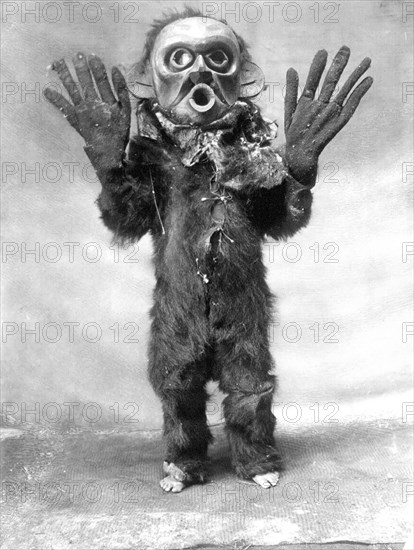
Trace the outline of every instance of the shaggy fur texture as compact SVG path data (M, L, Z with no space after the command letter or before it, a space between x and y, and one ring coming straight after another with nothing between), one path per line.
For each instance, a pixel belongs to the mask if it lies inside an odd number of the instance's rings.
M306 224L310 216L311 194L309 186L302 185L289 176L282 159L271 147L265 131L266 125L257 108L248 102L238 102L240 109L232 124L223 132L205 129L198 137L200 143L208 143L193 163L182 163L189 145L176 139L160 122L156 102L144 100L139 107L141 119L139 127L147 130L131 141L125 167L113 171L111 183L106 184L98 201L104 223L123 241L137 240L149 231L154 240L156 285L152 310L152 327L149 351L149 374L151 382L162 403L164 415L167 462L172 462L183 472L187 483L204 481L206 477L205 462L211 436L206 421L206 381L218 379L220 389L227 394L223 406L233 465L239 476L246 478L280 469L280 459L274 447L273 434L275 419L271 411L272 395L275 388L274 365L269 351L268 328L272 313L272 296L266 283L261 244L266 234L278 239L290 236ZM263 177L263 165L269 167Z

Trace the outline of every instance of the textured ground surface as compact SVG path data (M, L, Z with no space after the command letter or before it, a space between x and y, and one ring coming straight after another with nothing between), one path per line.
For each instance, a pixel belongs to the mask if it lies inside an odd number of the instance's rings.
M411 516L409 507L413 491L409 457L412 431L407 425L388 420L357 424L334 424L290 431L279 430L279 444L288 466L277 487L266 491L252 484L237 480L231 472L227 455L227 448L220 426L215 431L215 442L211 450L211 482L203 486L192 487L178 495L164 494L158 486L161 469L162 451L159 432L59 432L48 429L8 430L3 431L3 548L8 550L29 549L174 549L205 545L241 550L246 548L290 544L343 542L323 548L358 548L358 543L384 543L376 549L401 550L408 536Z

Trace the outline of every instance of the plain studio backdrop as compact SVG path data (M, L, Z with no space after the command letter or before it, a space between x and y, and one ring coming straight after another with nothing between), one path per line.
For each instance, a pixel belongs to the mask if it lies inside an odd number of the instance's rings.
M280 425L295 427L317 421L368 418L400 418L411 398L412 313L411 309L412 229L412 179L411 136L413 103L412 48L412 3L389 1L353 1L345 2L194 2L190 4L224 19L248 42L254 60L265 73L268 88L257 100L265 115L280 122L279 142L283 142L283 87L287 68L296 67L303 85L315 51L325 47L331 60L341 45L349 45L352 56L344 77L367 55L372 58L373 85L352 120L320 157L319 181L314 189L313 215L309 226L286 243L266 243L263 250L271 288L278 298L271 338L280 386L274 404ZM144 430L161 428L161 408L146 378L146 352L154 278L151 240L149 235L127 250L111 245L112 234L102 225L95 203L101 187L88 163L81 138L40 93L47 83L59 81L48 67L54 59L69 58L78 51L99 54L108 68L115 64L127 70L140 57L146 32L152 21L170 7L182 8L181 2L100 2L2 2L3 16L2 48L3 86L2 176L3 198L3 401L10 402L6 411L20 423L22 411L35 410L28 421L82 424L101 428L114 426ZM212 384L211 423L220 422L219 395Z

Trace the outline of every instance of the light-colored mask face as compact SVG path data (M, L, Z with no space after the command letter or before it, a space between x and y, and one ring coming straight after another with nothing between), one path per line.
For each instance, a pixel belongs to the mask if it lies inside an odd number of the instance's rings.
M217 118L238 99L240 92L240 73L241 69L240 50L237 38L228 26L221 22L210 19L204 20L200 17L189 17L169 24L160 33L156 39L150 60L152 82L156 96L161 107L169 111L178 120L200 124L207 124Z

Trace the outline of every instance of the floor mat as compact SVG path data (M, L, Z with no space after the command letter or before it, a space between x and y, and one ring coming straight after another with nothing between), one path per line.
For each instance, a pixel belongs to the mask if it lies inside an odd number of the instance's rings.
M211 448L211 481L205 485L188 488L181 494L164 494L157 484L161 476L162 448L159 432L105 432L81 431L63 432L40 426L6 432L2 443L3 465L3 548L8 550L31 549L111 549L167 550L189 548L199 545L237 550L285 544L322 543L337 542L337 546L323 546L326 550L358 548L357 543L386 544L393 550L400 550L409 533L413 492L412 471L410 465L412 429L406 424L385 420L351 424L331 424L292 431L278 430L278 443L285 462L285 469L277 487L267 490L235 478L230 467L227 445L221 427L214 429L215 441ZM291 546L292 550L316 547Z

